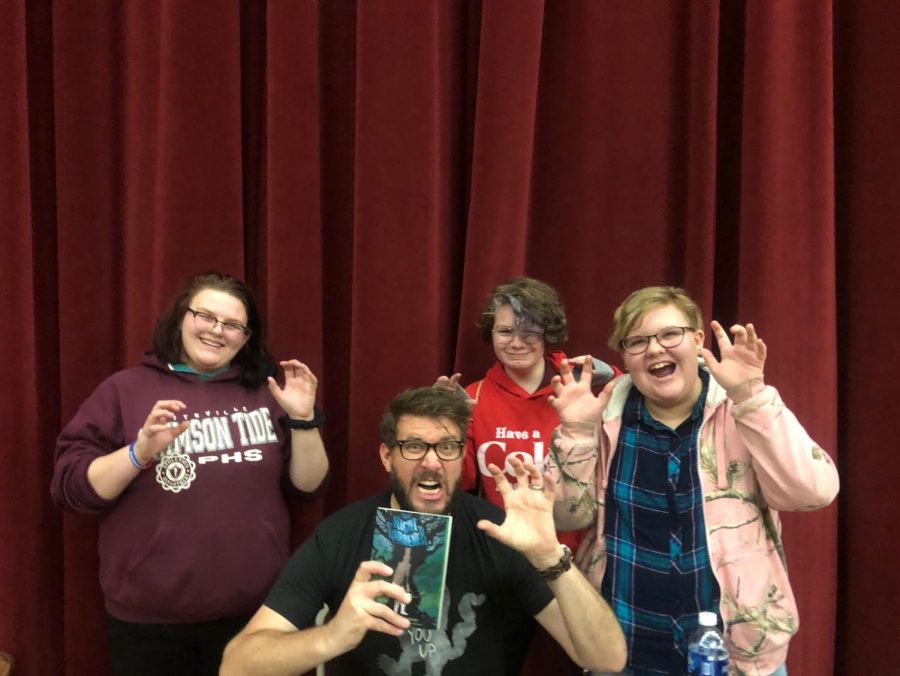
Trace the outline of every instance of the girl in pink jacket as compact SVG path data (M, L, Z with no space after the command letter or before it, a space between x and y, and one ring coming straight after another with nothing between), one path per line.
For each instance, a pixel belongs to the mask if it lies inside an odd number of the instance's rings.
M591 378L573 379L570 363L564 361L550 400L562 421L552 438L549 468L558 485L555 517L558 528L592 528L578 550L577 563L615 609L629 645L628 674L684 673L686 636L694 629L699 611L715 610L723 621L733 674L782 674L789 639L798 629L797 609L786 571L778 510L812 510L828 505L838 493L838 476L831 458L812 440L763 375L767 349L752 324L731 326L734 343L716 320L709 325L721 351L719 360L705 347L700 309L680 288L652 286L632 293L616 311L609 346L621 353L627 373L595 397L586 384Z

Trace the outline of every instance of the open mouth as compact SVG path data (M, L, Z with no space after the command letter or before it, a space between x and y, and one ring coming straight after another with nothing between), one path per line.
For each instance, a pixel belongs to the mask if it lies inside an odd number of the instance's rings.
M675 366L674 362L667 361L665 362L661 362L651 365L648 370L653 377L659 378L663 378L673 374L675 370Z
M443 485L441 481L433 478L419 480L415 485L418 492L424 500L435 500L440 498L443 494Z

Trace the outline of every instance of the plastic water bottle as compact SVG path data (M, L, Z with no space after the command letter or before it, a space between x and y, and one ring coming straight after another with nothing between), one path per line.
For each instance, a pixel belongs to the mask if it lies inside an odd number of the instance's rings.
M728 664L729 655L722 635L717 628L717 615L712 612L700 612L699 617L699 627L690 637L688 643L688 674L700 676L725 676L729 673Z

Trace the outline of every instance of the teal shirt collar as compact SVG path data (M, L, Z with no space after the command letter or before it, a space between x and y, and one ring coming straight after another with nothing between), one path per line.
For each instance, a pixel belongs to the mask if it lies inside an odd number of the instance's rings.
M181 373L186 373L197 376L199 378L205 380L209 380L227 371L231 368L230 364L216 371L207 373L198 372L185 364L181 363L168 363L167 366L169 370Z

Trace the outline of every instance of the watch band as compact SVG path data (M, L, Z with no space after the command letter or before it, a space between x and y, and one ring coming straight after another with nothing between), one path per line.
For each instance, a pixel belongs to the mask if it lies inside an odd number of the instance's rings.
M537 571L544 580L551 581L558 578L571 567L572 561L572 553L569 547L565 544L561 544L563 553L558 563L548 568Z
M284 425L289 429L305 430L317 428L323 424L325 420L325 415L323 411L316 407L314 407L314 414L312 420L305 420L293 419L286 415L283 418Z

